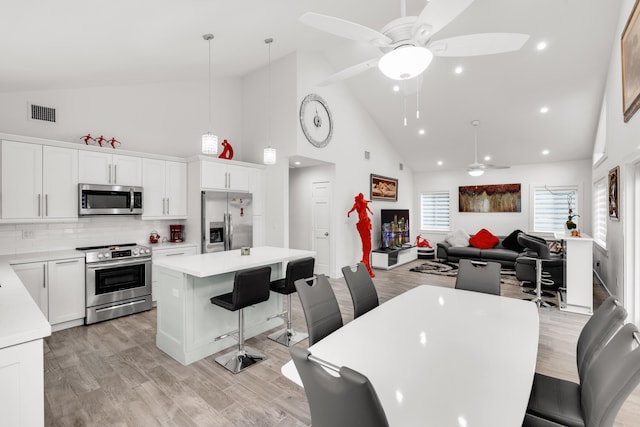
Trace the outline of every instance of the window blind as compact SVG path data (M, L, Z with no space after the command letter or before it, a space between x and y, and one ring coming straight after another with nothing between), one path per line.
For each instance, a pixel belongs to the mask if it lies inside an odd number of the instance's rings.
M432 191L430 192L425 192L421 194L421 229L425 230L448 231L450 226L450 195L448 191Z
M565 224L568 218L569 213L568 196L572 194L572 198L571 207L574 215L580 213L577 211L578 201L578 185L573 186L534 187L534 219L533 230L539 232L559 232L564 231ZM580 218L574 218L575 223Z
M597 181L594 185L593 205L594 219L593 229L594 231L594 239L598 244L604 248L606 248L607 225L608 205L606 185L606 181L604 178Z

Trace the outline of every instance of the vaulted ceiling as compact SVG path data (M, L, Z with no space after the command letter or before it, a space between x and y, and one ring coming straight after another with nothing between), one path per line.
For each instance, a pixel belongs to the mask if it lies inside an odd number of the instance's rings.
M363 105L412 170L464 169L473 160L474 120L481 121L477 129L479 161L490 154L490 163L511 165L590 158L598 120L605 81L618 22L619 2L603 0L475 0L467 9L436 35L435 39L475 33L509 32L530 34L530 38L519 52L464 58L436 57L421 78L401 83L399 92L393 92L394 83L375 68L342 82ZM40 1L24 0L2 3L0 18L0 97L2 92L135 84L207 78L207 46L201 35L213 32L213 65L216 76L242 76L266 64L265 38L274 37L271 57L275 60L297 50L319 50L337 71L380 54L377 49L366 43L345 40L299 23L298 19L306 10L343 18L378 30L401 14L401 0L245 0L239 1L217 0L112 0L104 3L81 0ZM427 2L423 0L406 0L407 15L417 15ZM608 106L613 114L620 114L620 106ZM536 44L545 41L548 48L539 51ZM464 68L461 74L453 73L456 66ZM414 113L419 102L420 119Z

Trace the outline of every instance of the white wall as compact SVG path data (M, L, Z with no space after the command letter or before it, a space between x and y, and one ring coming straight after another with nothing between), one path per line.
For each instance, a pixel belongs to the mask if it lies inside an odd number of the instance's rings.
M486 171L481 177L471 177L464 171L446 171L439 173L421 173L415 175L415 206L419 208L421 192L446 190L450 192L450 230L461 228L471 235L483 227L497 235L508 235L514 230L532 231L532 188L537 186L572 185L580 185L579 205L576 210L577 214L581 215L577 223L579 228L587 234L591 234L591 168L589 159L577 161L515 166L508 169ZM467 213L458 211L458 186L497 184L513 184L520 183L522 200L520 213ZM420 232L423 236L434 242L441 241L447 233ZM414 224L419 225L419 212L416 212Z
M84 143L79 139L88 133L96 137L102 135L109 139L113 137L122 142L121 149L183 157L200 154L201 135L209 129L208 80L199 81L114 87L101 87L33 92L4 92L0 98L0 132L62 141ZM243 160L242 127L242 82L240 78L214 79L212 105L212 131L218 134L220 141L227 138L234 148L234 160ZM28 103L56 107L57 123L51 123L28 119Z
M637 256L633 259L632 247L634 243L632 229L633 219L623 215L631 208L628 204L633 196L631 190L632 186L629 177L634 163L640 161L640 148L638 136L640 132L640 112L636 113L628 122L624 124L623 115L620 40L624 27L633 7L635 0L622 0L617 36L614 39L604 100L607 109L605 125L604 133L606 140L606 159L593 169L593 182L607 176L610 169L620 165L620 196L621 216L620 221L607 220L607 246L605 251L596 246L595 255L596 259L602 261L599 273L611 293L622 299L629 297L630 291L622 289L627 286L640 292L640 283L633 283L633 277L625 277L625 263L630 270L639 269ZM629 307L630 301L625 301L625 306ZM635 322L640 321L636 313ZM631 258L625 261L625 256Z

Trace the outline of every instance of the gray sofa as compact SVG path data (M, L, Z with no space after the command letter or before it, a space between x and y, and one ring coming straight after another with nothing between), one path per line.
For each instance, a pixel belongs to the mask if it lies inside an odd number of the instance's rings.
M487 262L491 261L500 263L502 267L514 269L515 262L520 252L504 248L501 243L506 236L497 236L500 241L496 246L490 249L480 249L472 246L458 247L451 246L447 241L437 243L437 258L444 261L457 262L461 259L468 259Z

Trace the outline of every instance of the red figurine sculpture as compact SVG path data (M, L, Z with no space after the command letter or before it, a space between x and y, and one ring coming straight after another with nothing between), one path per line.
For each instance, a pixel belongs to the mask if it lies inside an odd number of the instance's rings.
M85 143L87 145L89 145L89 141L95 141L95 140L89 133L81 138Z
M100 137L95 140L98 144L101 148L102 147L102 143L108 140L105 140L107 139L103 137L103 135L102 134Z
M230 143L225 139L222 143L223 149L222 153L218 156L219 158L232 160L234 154L233 149Z
M119 141L114 138L112 138L112 139L108 141L111 146L115 149L116 147L121 145L120 141Z
M372 227L368 212L374 214L367 205L371 201L364 199L363 193L359 193L354 199L355 201L353 207L348 213L348 218L354 210L358 212L359 220L356 226L361 238L363 255L361 261L366 267L370 277L375 277L370 265L371 241L371 231Z

